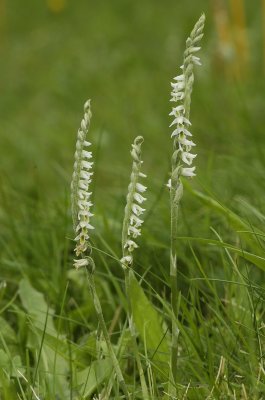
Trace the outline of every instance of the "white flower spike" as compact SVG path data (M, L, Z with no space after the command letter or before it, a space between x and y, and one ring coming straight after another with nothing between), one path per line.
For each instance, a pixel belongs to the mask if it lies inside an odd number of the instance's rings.
M89 191L89 187L93 173L90 171L94 163L90 161L92 157L92 152L85 150L92 144L86 140L86 138L90 124L90 120L92 115L90 107L90 99L84 104L84 116L81 122L81 126L78 131L77 137L74 168L71 186L71 191L72 213L74 229L76 233L75 239L76 243L75 252L77 257L82 257L79 259L74 260L74 265L77 269L89 265L89 260L83 256L85 252L91 248L89 242L90 236L89 231L95 229L90 223L90 219L93 215L91 212L92 203L90 199L92 193Z
M147 187L139 182L139 178L146 178L146 175L141 172L141 167L142 163L141 158L141 145L143 141L143 137L139 136L134 140L131 153L133 160L131 179L128 189L127 202L125 209L125 214L123 223L122 242L122 248L123 256L121 260L122 267L125 269L129 267L133 264L133 258L132 253L138 246L133 239L135 239L141 235L141 226L144 221L139 218L145 210L138 204L142 204L146 199L140 194L146 191Z
M169 127L175 126L171 134L174 139L174 152L172 160L172 178L167 186L177 188L180 176L188 177L191 178L195 176L195 168L183 168L182 163L191 166L197 154L191 154L190 151L195 144L192 140L188 140L193 136L190 130L191 122L189 121L190 103L192 88L194 79L193 72L194 65L201 65L199 57L193 55L201 49L197 44L201 39L203 35L203 30L205 17L203 15L198 21L186 42L186 49L184 53L184 62L181 67L182 73L174 78L171 84L172 89L170 101L177 103L175 107L172 107L172 110L169 115L175 117Z

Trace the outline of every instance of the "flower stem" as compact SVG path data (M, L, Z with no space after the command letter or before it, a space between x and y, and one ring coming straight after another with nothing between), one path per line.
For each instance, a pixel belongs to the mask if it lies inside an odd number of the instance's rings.
M179 331L177 326L178 312L178 306L177 273L177 229L178 221L179 203L181 199L182 195L182 184L179 179L177 187L173 184L170 191L171 213L171 238L170 261L170 271L171 293L172 322L171 352L171 361L170 359L171 374L173 381L176 387L177 379L177 371L178 349L178 345Z
M130 400L131 398L126 385L119 363L112 346L109 335L104 318L100 301L96 290L93 273L87 270L87 274L88 282L89 287L94 304L95 309L100 326L102 330L103 334L113 365L113 367L116 373L119 384L125 396L126 400Z
M125 288L127 297L128 305L129 327L132 340L134 354L139 374L142 390L142 396L143 400L150 400L144 373L142 366L138 349L136 329L134 324L131 303L129 294L130 280L134 274L130 267L128 267L124 269L125 277Z

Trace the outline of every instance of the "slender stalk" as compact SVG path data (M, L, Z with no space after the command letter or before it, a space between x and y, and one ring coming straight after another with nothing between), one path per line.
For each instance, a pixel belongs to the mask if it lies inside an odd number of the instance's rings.
M134 354L139 374L142 391L143 400L149 400L149 394L147 386L144 372L142 366L137 343L137 334L133 318L131 303L129 294L130 276L134 275L133 274L133 271L129 268L128 268L124 270L125 276L125 287L128 303L129 326L133 347Z
M135 239L141 234L141 224L144 222L138 217L143 213L144 209L139 206L145 199L140 193L145 191L146 187L139 183L139 177L145 177L145 175L141 173L141 145L143 141L143 138L139 136L135 140L133 144L131 153L133 160L132 170L130 182L128 189L127 200L125 210L125 214L123 222L122 237L122 256L121 263L124 270L125 278L125 288L128 305L129 328L132 341L134 354L139 374L142 391L143 400L148 400L150 399L145 377L141 362L140 355L138 349L136 328L134 323L131 303L129 291L130 285L130 280L133 276L133 252L138 246L132 238Z
M96 289L95 285L93 272L89 272L86 268L89 288L91 292L91 296L93 300L95 309L100 326L107 346L109 353L109 355L112 361L114 370L115 370L119 384L127 400L130 400L130 395L127 388L122 372L111 342L104 318L101 305Z
M178 291L177 288L178 284L177 279L177 231L178 221L179 205L180 197L178 202L175 201L176 197L177 191L176 189L171 189L170 198L171 196L171 241L170 264L170 273L171 295L172 321L172 332L171 355L171 362L170 360L171 368L171 373L175 383L176 382L177 372L178 345L179 329L178 331L177 322L178 315L177 302Z

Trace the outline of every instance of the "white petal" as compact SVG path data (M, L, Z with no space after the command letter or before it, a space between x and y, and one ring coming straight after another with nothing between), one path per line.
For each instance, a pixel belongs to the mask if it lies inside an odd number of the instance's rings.
M91 224L87 224L86 227L87 229L91 230L95 229Z
M177 106L172 108L172 110L170 114L168 115L173 115L178 114L175 116L178 116L181 112L185 112L185 109L183 105L179 105Z
M89 152L85 150L82 150L82 156L89 159L92 158L92 152Z
M188 147L196 146L196 144L194 142L187 139L186 138L184 135L182 138L181 134L178 139L179 143L183 144L181 145L190 146Z
M79 200L78 202L78 206L80 209L81 210L88 209L93 205L92 202L90 202L83 200Z
M178 101L183 99L184 97L184 92L180 92L174 93L176 92L171 92L172 99L171 97L170 101Z
M141 177L146 178L148 176L144 174L145 173L140 172L139 175Z
M192 136L192 135L187 129L182 126L179 127L172 132L171 137L179 135L181 133L183 133L188 136Z
M180 74L182 75L179 75L173 78L174 80L179 81L184 81L185 79L185 78L184 74Z
M136 186L136 190L141 193L145 192L147 188L148 187L146 187L143 185L139 183L137 183Z
M129 226L128 229L128 235L131 235L131 233L133 238L137 238L141 233L140 229L137 228L133 226Z
M87 259L77 259L79 260L74 260L74 267L78 269L82 267L84 267L88 265L89 263Z
M189 50L190 53L197 52L201 49L201 47L197 47L193 46L195 47L191 47Z
M138 193L134 193L134 198L137 202L141 204L143 202L147 199L145 198Z
M130 218L130 224L135 226L137 228L141 226L143 222L143 220L142 220L135 215L133 213Z
M80 233L76 236L74 240L77 241L79 241L81 239L85 241L87 241L89 239L89 235L87 233L85 234L82 232Z
M181 155L182 161L187 164L190 165L191 165L194 158L196 158L197 154L192 154L188 152L183 152Z
M87 129L87 124L85 120L83 119L81 122L81 127L83 131L86 131Z
M85 102L84 107L84 111L86 112L89 110L86 110L90 108L91 100L89 99Z
M85 135L84 132L80 129L82 128L79 128L77 134L78 139L82 139L82 142L85 137Z
M188 125L191 125L191 123L188 119L181 115L179 116L177 116L171 124L170 127L175 124L182 124L184 123Z
M93 226L86 221L81 220L78 225L77 224L76 231L78 231L80 229L85 228L91 230L96 229Z
M133 203L132 206L132 211L135 215L139 216L146 210L144 209L137 204Z
M127 240L124 246L124 248L129 248L127 249L131 252L136 248L138 248L138 245L132 240Z
M80 221L81 217L84 218L92 217L94 214L93 215L90 211L86 210L81 210L83 211L79 211L78 214L78 218Z
M92 168L93 164L93 162L89 162L84 160L82 160L81 164L83 168L90 169Z
M171 87L172 87L175 92L176 90L176 92L184 89L185 85L185 83L183 82L173 82L172 84L171 82Z
M195 169L195 167L192 167L190 168L182 168L181 173L182 176L189 177L193 177L197 175L194 173Z
M87 181L80 179L78 183L79 188L84 190L87 191L88 189L88 181Z
M80 177L86 180L89 180L91 176L92 175L88 172L83 170L81 170L80 175Z
M122 264L128 265L128 264L130 265L131 264L133 260L132 256L128 255L124 257L120 260Z
M195 56L192 56L192 60L194 64L198 65L202 65L200 61L200 58Z
M80 221L76 228L76 232L77 232L86 226L86 221Z
M86 200L87 201L90 196L91 196L92 192L88 192L85 190L81 190L83 189L79 190L78 189L78 193L79 199L84 200Z

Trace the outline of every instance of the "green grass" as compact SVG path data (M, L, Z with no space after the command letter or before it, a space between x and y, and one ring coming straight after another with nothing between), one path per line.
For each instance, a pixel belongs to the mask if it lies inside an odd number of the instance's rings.
M144 171L148 176L148 201L140 248L135 254L135 272L140 285L133 280L131 287L132 308L139 335L139 349L152 399L166 397L168 375L170 310L169 253L169 195L165 185L168 177L172 147L169 125L169 84L181 62L186 36L202 11L206 13L207 25L201 54L203 65L196 73L191 114L194 139L197 145L197 178L186 184L180 210L178 251L179 263L179 285L182 294L179 311L180 347L177 391L179 399L261 399L265 397L264 346L264 275L265 268L264 245L265 194L264 82L261 35L262 28L259 8L246 1L251 55L250 76L241 82L226 78L215 62L217 40L211 7L203 2L150 1L144 0L139 3L116 0L109 2L69 2L60 14L51 14L44 2L28 1L26 6L18 0L5 3L5 13L0 15L1 36L0 40L1 62L0 146L1 152L0 193L1 250L0 275L0 397L4 399L91 399L108 386L112 399L122 399L122 394L115 379L90 296L84 271L74 271L72 265L74 245L69 201L74 147L84 101L91 97L93 117L90 134L95 156L95 178L93 184L95 234L93 238L97 288L113 343L133 399L142 399L126 317L127 305L124 293L123 273L118 262L121 256L121 228L131 164L128 148L137 134L145 136L143 147Z

